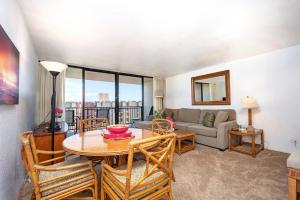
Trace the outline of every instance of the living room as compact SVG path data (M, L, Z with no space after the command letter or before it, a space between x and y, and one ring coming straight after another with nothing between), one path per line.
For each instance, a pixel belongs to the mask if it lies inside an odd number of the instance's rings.
M295 0L261 1L206 1L143 1L131 0L126 2L118 0L108 1L0 0L0 114L1 118L0 163L0 199L63 199L68 198L89 199L189 199L193 200L244 199L285 199L294 200L299 199L300 185L299 119L300 77L300 2ZM79 174L85 169L88 174Z

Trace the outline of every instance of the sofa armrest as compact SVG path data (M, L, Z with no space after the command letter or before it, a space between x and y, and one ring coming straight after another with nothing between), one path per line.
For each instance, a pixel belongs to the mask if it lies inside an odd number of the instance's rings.
M220 125L217 128L217 147L220 149L225 150L228 146L228 135L232 128L237 126L237 124L236 120L232 120L234 121L229 121L218 124Z

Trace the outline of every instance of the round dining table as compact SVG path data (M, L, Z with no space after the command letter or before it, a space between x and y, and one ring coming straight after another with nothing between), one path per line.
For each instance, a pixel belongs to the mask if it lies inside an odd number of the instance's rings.
M71 136L67 138L63 141L63 148L68 152L74 154L88 157L90 159L95 160L100 159L111 165L113 164L112 159L118 156L117 164L120 165L126 163L126 155L128 154L129 146L129 142L134 141L139 141L148 138L154 137L158 135L158 134L150 130L133 128L129 128L129 130L132 134L132 137L128 138L120 139L107 139L102 136L108 133L107 129L88 131L82 134L78 134ZM156 145L155 143L150 143L144 148L150 148Z

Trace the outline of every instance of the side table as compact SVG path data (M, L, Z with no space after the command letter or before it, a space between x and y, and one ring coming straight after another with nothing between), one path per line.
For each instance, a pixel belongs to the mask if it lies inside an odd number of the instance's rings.
M175 147L175 152L179 154L180 155L185 152L195 149L195 134L191 132L182 130L175 130L174 132L176 135L176 141L177 143Z
M244 130L246 131L237 130L233 130L228 134L229 150L230 151L235 151L246 154L251 155L253 156L251 157L256 157L257 154L264 149L264 134L262 129L254 129L254 131L250 131ZM251 139L251 143L241 141L243 137L250 137ZM256 144L255 141L256 136L260 136L260 144ZM232 141L232 140L235 137L239 138L238 139L238 141L235 145ZM245 146L243 145L244 143L245 145ZM248 148L245 147L248 146ZM250 149L249 147L250 144Z

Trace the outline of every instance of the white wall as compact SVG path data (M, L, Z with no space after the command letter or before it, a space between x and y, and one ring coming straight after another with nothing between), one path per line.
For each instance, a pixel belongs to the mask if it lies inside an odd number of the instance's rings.
M19 105L0 105L0 184L0 200L17 200L18 190L24 178L23 172L23 168L21 164L20 155L19 151L20 147L18 135L21 131L31 130L34 126L35 96L35 87L37 60L36 55L29 36L21 13L18 4L15 0L0 0L0 23L15 45L20 53L20 68L19 72L20 78L19 87L20 85L19 94Z
M296 45L291 47L265 54L229 63L202 68L198 70L166 78L166 106L172 108L180 108L184 107L191 108L209 108L213 109L226 108L232 108L236 110L238 115L237 117L239 123L247 124L247 115L246 111L242 111L239 106L242 98L246 96L251 96L257 99L260 109L254 112L254 127L264 129L265 135L265 140L266 148L286 152L292 152L296 148L290 141L296 139L300 143L300 45ZM191 77L219 71L230 69L231 93L232 102L230 106L192 106L191 101ZM300 144L296 146L299 148Z

